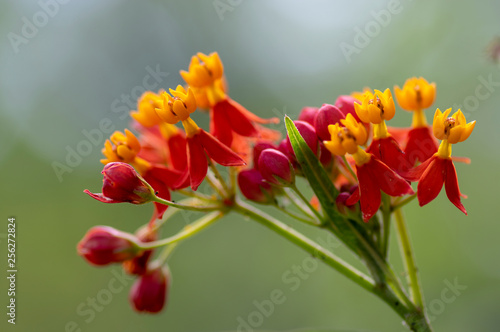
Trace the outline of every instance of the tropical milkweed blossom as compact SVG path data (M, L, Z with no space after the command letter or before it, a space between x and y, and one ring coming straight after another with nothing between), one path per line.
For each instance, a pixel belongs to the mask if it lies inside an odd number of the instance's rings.
M188 71L179 72L188 86L179 85L174 89L147 91L137 100L137 109L131 111L130 129L113 133L103 148L103 184L101 193L84 192L103 203L127 203L138 205L154 202L155 208L153 216L132 234L104 226L93 227L77 245L78 254L93 265L121 264L124 271L136 277L129 296L131 307L137 312L158 313L166 306L172 276L166 262L178 244L230 213L237 213L259 222L326 263L391 306L414 332L431 331L423 301L401 208L416 197L422 207L436 198L443 186L450 201L466 215L451 154L452 145L466 140L474 129L475 121L468 123L460 110L454 112L436 110L432 127L427 124L424 111L432 106L436 95L436 84L421 78L409 78L401 88L395 86L394 91L399 107L414 114L411 128L396 128L388 126L397 111L391 90L372 90L365 88L363 92L333 96L334 104L326 103L303 107L296 121L285 116L286 138L280 139L276 132L262 125L276 122L275 117L267 120L258 117L230 98L223 64L217 53L197 53L191 60ZM290 218L335 235L366 267L366 273L358 270L339 259L331 252L286 223ZM408 292L392 270L388 254L389 238L393 216L396 224L409 287ZM198 220L191 222L176 234L162 237L161 229L179 209L201 214ZM210 131L205 131L191 117L200 109L208 109ZM273 208L286 216L283 222L243 200ZM298 186L305 182L310 190L302 191ZM418 182L415 193L410 182ZM207 186L198 189L204 181Z

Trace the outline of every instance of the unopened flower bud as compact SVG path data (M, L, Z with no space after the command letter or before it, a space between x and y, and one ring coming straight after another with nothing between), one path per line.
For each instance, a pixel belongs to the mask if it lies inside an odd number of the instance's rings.
M352 114L356 120L358 122L362 122L361 121L356 113L354 105L354 102L362 102L349 95L340 95L336 100L334 106L335 106L343 113L346 118L348 114Z
M170 281L170 274L168 268L161 266L148 271L136 280L131 289L129 299L134 310L141 312L157 313L161 311L165 305Z
M302 137L306 143L313 152L314 154L318 155L318 138L315 130L313 126L306 122L302 121L293 121L299 133ZM287 143L289 151L295 156L291 143L287 135Z
M260 155L258 162L259 171L264 179L269 182L276 185L287 186L293 185L295 181L295 175L293 167L290 161L285 154L277 150L273 149L265 149Z
M261 153L266 149L275 149L275 147L270 143L263 141L256 143L253 148L253 167L257 169L258 169L258 161Z
M137 240L133 235L115 229L111 227L103 226L96 226L89 230L82 240L78 243L77 248L78 253L90 263L97 265L104 265L121 262L134 258L140 251Z
M263 204L268 204L274 202L274 194L272 188L269 183L265 182L264 179L259 171L255 169L248 169L241 171L238 175L238 184L243 195L249 200Z
M104 176L103 181L102 193L92 193L88 190L83 191L95 199L105 203L115 203L128 202L134 204L142 204L151 201L155 194L153 188L137 173L133 167L125 163L119 162L114 162L106 164L102 172Z
M298 120L306 122L314 126L314 119L316 115L319 110L317 107L304 107L301 111L298 117Z
M322 141L330 139L330 134L328 128L329 125L333 124L340 123L340 120L345 118L344 114L336 107L332 105L328 104L324 104L319 110L316 115L314 119L314 125L317 135Z

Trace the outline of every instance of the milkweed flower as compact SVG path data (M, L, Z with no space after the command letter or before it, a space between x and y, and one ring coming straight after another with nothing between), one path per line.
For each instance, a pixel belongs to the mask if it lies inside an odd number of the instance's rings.
M126 163L134 167L135 169L154 190L157 196L170 201L170 189L178 188L176 184L182 172L167 168L163 165L152 163L140 157L141 145L136 136L126 128L124 133L117 131L112 134L109 140L106 140L104 149L102 151L106 159L101 159L101 163L106 164L113 162L121 162ZM155 202L155 211L151 220L161 217L168 207L168 206Z
M362 104L354 103L355 110L362 123L373 123L373 138L371 144L365 151L374 155L392 169L399 173L405 171L409 168L405 156L398 143L389 133L385 121L393 118L395 114L395 107L392 95L388 88L383 92L375 89L373 93L369 90L366 90L361 98Z
M93 198L105 203L117 203L128 202L134 204L143 204L149 202L153 198L155 193L152 187L139 175L137 173L133 167L125 163L117 162L112 162L105 165L102 172L103 176L103 182L102 193L92 193L88 190L83 191Z
M245 164L244 160L240 157L228 147L222 143L213 136L197 126L197 124L190 118L190 114L194 112L197 107L195 98L190 88L186 90L180 84L175 90L169 89L170 94L166 92L162 93L163 102L160 108L155 109L160 118L167 123L174 124L181 122L185 130L187 143L187 170L177 183L183 183L188 179L192 189L196 190L206 176L208 169L208 163L207 156L223 166L240 166Z
M338 124L330 125L329 129L331 136L331 141L324 141L325 146L333 155L342 156L348 153L354 158L358 180L358 188L347 200L348 205L352 205L359 200L361 208L363 219L366 222L377 212L381 204L381 191L393 196L401 196L414 193L407 181L400 176L373 154L364 151L360 146L365 144L368 138L366 130L363 124L357 122L350 113L345 119L340 120L342 127Z
M207 103L210 107L211 119L210 128L214 136L227 146L231 146L233 138L233 133L246 137L255 137L259 136L259 131L256 124L275 123L279 122L278 118L262 119L249 111L241 105L230 98L225 92L223 77L223 65L217 52L207 55L199 53L191 58L191 60L188 71L182 70L180 73L187 84L192 88L196 90L196 94L204 107Z
M139 252L138 240L132 235L107 226L95 226L88 231L82 240L78 243L77 248L78 254L87 260L89 263L101 266L125 261L134 258Z
M462 204L460 198L461 194L459 188L456 170L451 157L452 144L456 144L465 140L470 136L475 126L476 121L467 123L464 114L459 110L450 117L451 107L444 112L437 109L434 116L433 127L433 133L436 138L442 140L438 150L433 156L423 163L407 173L405 177L413 181L418 181L417 194L420 206L424 206L436 198L444 185L448 199L461 211L467 215L466 210Z
M408 133L404 151L406 155L409 165L413 166L417 161L424 162L437 152L438 147L436 141L431 132L431 128L427 123L424 110L432 105L435 99L436 87L436 83L429 83L422 77L418 78L415 77L407 79L402 89L398 86L394 87L396 98L399 104L404 110L413 112L413 117L412 126Z
M159 313L164 307L167 299L169 284L170 286L170 273L167 267L163 267L159 266L151 269L137 278L130 291L129 299L133 309L138 312Z

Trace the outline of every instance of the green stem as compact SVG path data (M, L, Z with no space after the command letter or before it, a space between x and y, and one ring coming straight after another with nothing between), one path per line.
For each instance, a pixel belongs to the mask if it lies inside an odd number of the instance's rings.
M324 222L324 218L319 213L310 203L309 201L298 189L295 184L290 187L293 191L303 202L311 211L315 215L319 222L323 223Z
M202 230L206 228L225 215L222 211L216 211L211 213L184 227L182 231L171 237L156 241L150 242L140 243L140 250L146 250L153 249L171 244L188 238Z
M178 246L179 242L175 242L165 247L156 260L156 263L160 265L163 265L166 261L169 256L173 253L174 249Z
M210 202L216 202L216 200L212 197L196 192L191 191L183 189L179 189L175 191L185 196L191 197Z
M357 182L357 176L355 172L353 170L351 166L344 155L343 157L342 155L342 159L345 165L345 167L353 178L354 181Z
M223 207L219 204L211 205L194 205L194 201L193 200L193 205L188 205L175 203L171 201L166 200L156 196L151 200L153 201L162 204L166 205L180 209L196 211L212 211L219 210Z
M223 189L217 182L214 175L213 174L209 172L205 178L205 179L209 185L213 188L218 195L222 198L226 197L226 193Z
M387 258L389 243L390 226L391 220L391 215L390 196L382 192L382 211L383 229L381 247L380 245L382 256Z
M311 212L309 208L303 203L301 199L300 199L288 188L283 188L284 195L291 201L293 205L295 205L303 214L312 219L316 218L315 217Z
M221 185L223 189L227 196L231 196L232 192L229 188L224 179L221 175L216 166L216 164L215 166L209 157L208 160L208 164L215 177Z
M399 209L410 202L417 197L417 193L416 193L412 195L407 197L404 199L399 201L394 205L391 207L391 211L395 211L395 210Z
M305 218L302 217L297 215L290 211L282 207L278 204L273 205L279 210L286 214L287 215L295 219L310 225L315 226L319 226L320 224L314 220L313 219Z
M406 269L408 282L410 290L410 294L415 304L420 310L424 310L424 306L418 275L418 271L416 266L409 235L407 227L401 210L397 209L394 213L398 234L401 251Z

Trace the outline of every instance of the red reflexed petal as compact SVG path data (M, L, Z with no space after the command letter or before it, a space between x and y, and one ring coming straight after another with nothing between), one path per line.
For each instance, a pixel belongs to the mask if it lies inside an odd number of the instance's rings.
M369 163L360 166L356 166L359 184L360 198L360 204L364 222L366 222L370 220L374 214L375 215L379 208L381 203L381 195L380 190L373 180L372 174L369 169Z
M153 172L153 168L145 174L144 179L152 186L155 191L156 195L161 198L166 200L170 200L171 198L170 192L167 183L165 183L163 178L157 176L164 173L159 171ZM154 220L161 218L168 207L167 205L162 204L154 202L155 208L152 218L151 218L150 222L154 222Z
M460 198L461 194L460 193L456 171L455 167L451 159L446 159L445 161L446 169L445 188L447 196L452 203L461 211L467 216L466 208L462 205Z
M395 139L399 144L401 148L405 148L408 137L409 132L412 128L403 128L393 127L387 126L387 129L391 136L395 138Z
M86 189L85 191L84 189L84 193L88 194L91 197L101 202L106 203L121 203L125 201L116 200L106 197L101 193L93 193Z
M461 162L466 164L470 164L471 162L470 158L465 157L461 157L451 156L451 159L456 162Z
M150 178L155 178L155 179L163 182L167 187L172 189L177 188L176 185L182 176L184 172L178 170L170 169L162 165L153 165L147 172L145 178L148 183ZM154 187L154 186L150 183Z
M254 126L251 120L247 117L243 111L244 107L227 97L225 100L219 102L213 106L214 113L219 112L223 113L226 118L229 125L225 130L231 130L237 133L242 136L248 137L257 136L258 132Z
M364 165L371 174L372 181L383 191L387 194L391 196L401 196L407 194L412 194L414 193L411 187L405 179L400 176L385 164L376 158L372 157L368 163Z
M388 166L395 171L399 173L404 173L410 168L408 164L404 153L399 146L396 140L391 136L385 138L379 139L374 139L366 151L374 155Z
M359 187L356 187L356 188L352 193L347 199L344 204L347 206L351 206L355 204L359 201L360 197L360 194Z
M194 137L187 139L188 151L188 166L190 178L190 182L192 190L196 190L201 183L204 179L207 173L208 167L208 163L204 148L200 142L199 135L195 135Z
M423 173L418 184L418 192L417 196L421 207L427 204L437 197L442 188L443 184L445 180L446 171L446 167L445 160L437 156L429 159L431 161L426 169Z
M218 163L224 166L241 166L246 164L243 159L234 152L233 151L210 134L202 130L196 135L198 141L203 147L207 152L208 156Z
M168 140L168 146L170 154L170 161L173 168L180 171L184 171L187 166L187 158L186 139L182 134L178 134L171 136Z
M233 139L233 131L230 124L224 107L221 107L221 101L211 108L211 130L214 136L218 138L224 145L231 146Z
M275 124L279 123L279 119L275 117L267 119L264 119L259 117L253 113L249 111L238 103L228 98L234 105L238 107L241 114L251 121L256 123L263 124Z
M433 156L437 152L438 148L437 142L431 132L431 127L421 127L419 128L415 128L409 131L407 143L405 148L405 152L408 162L412 167L418 161L423 162L427 160Z
M438 157L434 156L425 161L425 162L416 167L409 170L408 171L401 174L405 179L412 182L418 182L429 165L434 159Z

